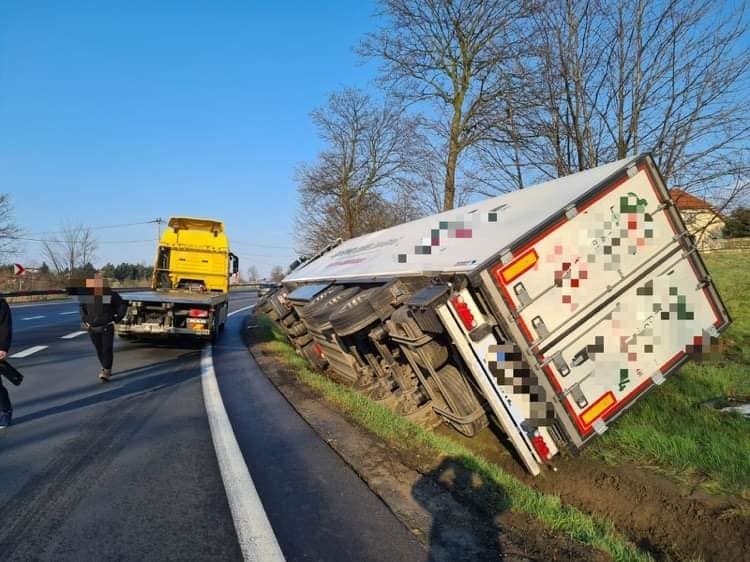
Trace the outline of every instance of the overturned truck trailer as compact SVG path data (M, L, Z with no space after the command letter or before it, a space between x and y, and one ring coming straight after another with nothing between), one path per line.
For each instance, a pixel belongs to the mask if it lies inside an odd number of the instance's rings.
M600 433L640 397L668 376L692 355L706 351L731 320L651 158L645 154L353 239L328 249L293 270L263 306L305 357L318 368L425 426L446 422L465 435L473 436L490 423L496 423L508 437L528 470L535 475L564 447L576 451Z

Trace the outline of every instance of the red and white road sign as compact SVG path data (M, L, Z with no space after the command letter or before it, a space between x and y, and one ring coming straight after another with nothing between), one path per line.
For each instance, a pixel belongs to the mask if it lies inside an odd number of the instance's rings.
M22 265L16 263L15 265L14 263L14 275L19 276L24 274L26 270L25 269Z

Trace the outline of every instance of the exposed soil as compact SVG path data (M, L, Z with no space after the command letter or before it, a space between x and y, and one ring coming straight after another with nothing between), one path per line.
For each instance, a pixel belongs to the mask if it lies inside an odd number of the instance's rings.
M316 391L298 382L294 374L275 355L264 350L264 344L256 340L250 331L249 349L261 368L292 405L311 426L359 475L428 549L430 561L501 560L513 562L586 560L595 562L611 560L606 554L579 544L572 540L554 535L536 520L507 510L500 494L477 479L476 475L449 459L437 460L415 449L409 454L399 453L376 436L364 430L327 405Z
M516 459L502 436L488 428L475 438L467 439L444 425L437 431L496 463L521 480L541 491L559 495L563 501L586 512L599 514L611 520L619 531L657 560L663 560L750 561L750 518L736 513L741 506L747 515L747 505L739 499L712 495L676 482L649 469L626 462L613 467L587 455L576 457L564 456L555 463L557 472L549 471L535 478L530 476ZM582 546L551 536L536 520L496 508L504 502L496 490L488 491L476 485L475 476L459 470L455 464L439 465L416 449L410 453L392 451L385 454L447 488L464 503L484 514L485 532L500 524L500 536L514 544L502 552L513 552L516 547L529 559L554 560L607 558L598 551L574 552ZM301 392L314 398L316 393L295 381L291 373L283 374L283 366L271 355L263 354L263 344L251 339L249 348L265 372L296 407L294 395ZM379 449L389 450L382 444ZM369 482L365 473L361 476Z
M473 439L466 438L442 426L438 432L453 439L501 466L508 472L543 492L557 494L565 502L589 513L598 513L610 519L622 533L657 560L670 560L702 559L709 561L735 561L750 560L750 517L737 514L740 507L747 514L747 503L737 498L713 495L699 489L678 483L647 468L624 461L615 467L587 455L576 457L564 456L555 462L556 472L550 470L535 478L530 476L509 452L509 445L497 446L504 440L489 429Z

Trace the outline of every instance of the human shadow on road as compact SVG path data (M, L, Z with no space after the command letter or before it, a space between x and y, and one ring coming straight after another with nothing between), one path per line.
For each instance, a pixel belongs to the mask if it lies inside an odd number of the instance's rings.
M194 367L196 358L200 355L200 351L190 351L178 357L141 367L115 372L110 382L105 385L92 382L92 385L97 385L104 390L66 403L28 414L14 417L14 426L49 416L71 411L122 398L130 397L147 392L151 392L176 385L200 375L200 369ZM75 395L92 387L88 386L69 390L70 394ZM21 403L17 405L16 411L25 404ZM67 393L60 393L59 396L63 396Z
M509 507L509 501L503 489L470 470L456 458L446 458L438 467L423 475L412 488L412 496L432 517L428 543L430 562L448 562L504 559L505 555L501 542L501 531L497 517Z

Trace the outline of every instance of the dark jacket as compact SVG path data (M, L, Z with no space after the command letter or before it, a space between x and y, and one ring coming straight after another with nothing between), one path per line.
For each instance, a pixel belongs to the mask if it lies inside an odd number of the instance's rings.
M79 296L81 302L80 306L81 318L82 323L88 324L92 327L99 327L104 326L112 322L119 322L125 314L127 305L116 292L109 290L105 290L103 295L94 295L93 291L88 291L84 294Z
M0 298L0 350L7 352L10 349L12 336L12 318L10 308L5 299Z

